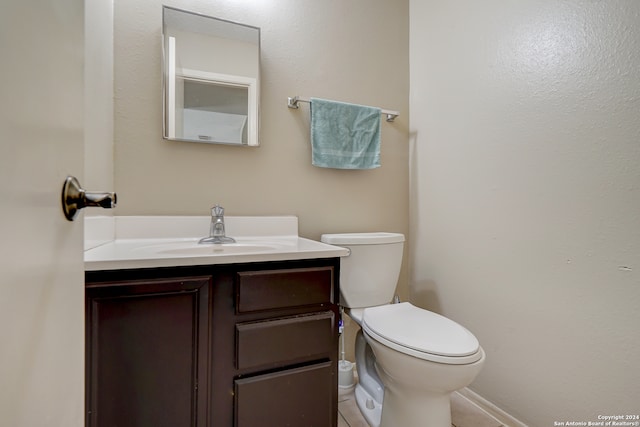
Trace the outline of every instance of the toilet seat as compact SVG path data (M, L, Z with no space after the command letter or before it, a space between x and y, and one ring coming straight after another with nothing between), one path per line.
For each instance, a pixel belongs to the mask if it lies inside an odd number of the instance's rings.
M435 313L416 307L406 302L398 304L391 304L364 309L361 325L363 330L373 339L397 351L422 359L445 364L471 364L482 358L483 352L476 337L464 327L445 317Z

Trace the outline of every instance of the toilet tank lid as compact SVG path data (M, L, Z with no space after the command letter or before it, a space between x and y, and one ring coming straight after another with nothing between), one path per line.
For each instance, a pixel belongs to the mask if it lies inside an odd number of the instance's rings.
M398 243L406 241L404 235L399 233L379 232L366 232L364 233L351 233L329 234L323 234L321 237L321 241L325 243L337 245L360 245L383 244Z

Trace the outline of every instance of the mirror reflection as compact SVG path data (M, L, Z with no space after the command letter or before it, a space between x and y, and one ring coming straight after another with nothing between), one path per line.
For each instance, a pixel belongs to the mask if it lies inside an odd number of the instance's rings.
M260 32L258 28L163 6L164 91L164 137L173 140L252 146L258 145L258 113Z

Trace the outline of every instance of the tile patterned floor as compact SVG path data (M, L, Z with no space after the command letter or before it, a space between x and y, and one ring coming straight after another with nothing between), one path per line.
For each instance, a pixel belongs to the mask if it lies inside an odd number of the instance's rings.
M465 398L454 392L451 399L452 415L452 427L507 427L490 416ZM338 427L369 427L360 412L354 399L353 389L346 391L340 390L339 397L339 404Z

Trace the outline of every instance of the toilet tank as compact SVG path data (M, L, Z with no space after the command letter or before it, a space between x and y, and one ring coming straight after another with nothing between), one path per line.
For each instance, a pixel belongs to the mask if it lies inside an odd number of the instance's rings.
M340 275L340 284L341 298L340 305L351 308L364 308L390 303L394 295L401 267L404 242L404 235L397 233L375 232L377 233L358 233L324 234L320 237L322 242L350 249L350 255L341 258Z

